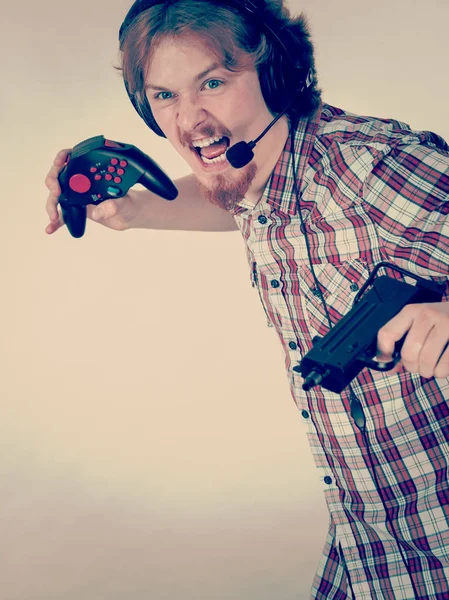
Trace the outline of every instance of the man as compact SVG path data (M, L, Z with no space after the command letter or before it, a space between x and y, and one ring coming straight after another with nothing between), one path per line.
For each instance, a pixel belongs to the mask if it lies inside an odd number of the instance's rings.
M283 347L292 394L301 414L323 484L330 515L329 534L312 588L312 598L435 598L449 598L449 347L449 285L449 146L438 136L429 132L415 132L401 122L352 115L320 101L309 35L303 18L292 19L287 10L272 0L235 1L179 0L160 2L136 1L121 28L122 69L128 93L140 115L157 134L165 136L194 172L176 182L180 197L170 204L147 191L130 191L125 197L88 208L88 217L113 229L150 228L219 231L240 230L245 241L253 286L258 290L269 324L276 329ZM386 261L419 276L446 285L442 303L409 305L381 329L378 336L379 353L391 356L396 342L406 335L401 352L401 365L386 373L366 369L339 395L316 386L305 393L300 375L292 370L311 347L313 336L325 334L351 308L354 295L380 261ZM45 182L51 191L46 207L51 220L46 230L50 235L63 224L57 208L58 177L68 150L59 152ZM257 139L277 115L281 115L254 147L254 158L238 170L229 164L227 149L239 142ZM403 281L404 276L389 268L387 274ZM357 406L362 419L351 417L352 407Z

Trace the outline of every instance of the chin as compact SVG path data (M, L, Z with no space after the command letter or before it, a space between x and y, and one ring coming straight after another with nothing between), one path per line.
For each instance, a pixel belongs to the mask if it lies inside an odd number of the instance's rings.
M251 163L242 169L234 169L228 164L229 169L222 169L223 173L211 173L207 177L203 172L199 174L194 169L194 175L196 176L200 191L203 197L211 203L220 207L225 210L230 211L243 199L256 175L257 169L255 163ZM232 173L232 177L225 176L229 173Z

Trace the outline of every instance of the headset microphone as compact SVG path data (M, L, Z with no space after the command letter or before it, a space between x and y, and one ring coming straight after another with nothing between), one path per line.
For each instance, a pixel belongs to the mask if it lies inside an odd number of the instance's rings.
M241 141L230 147L226 153L226 158L233 168L241 168L247 165L251 161L254 156L253 148L266 134L282 115L290 108L291 104L289 104L283 111L276 116L276 117L255 140L249 142Z
M254 156L253 147L259 142L278 120L282 116L286 113L297 100L296 96L295 99L284 108L256 139L249 142L241 141L229 148L226 153L226 158L233 168L241 168L247 165L251 161ZM313 70L309 69L305 82L300 91L300 94L313 83L314 77Z

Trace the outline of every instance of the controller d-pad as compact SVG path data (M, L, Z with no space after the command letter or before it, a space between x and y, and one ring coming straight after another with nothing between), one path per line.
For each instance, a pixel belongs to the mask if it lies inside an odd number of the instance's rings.
M90 179L86 176L79 173L72 176L69 181L69 185L72 190L78 193L86 193L91 187L91 183Z

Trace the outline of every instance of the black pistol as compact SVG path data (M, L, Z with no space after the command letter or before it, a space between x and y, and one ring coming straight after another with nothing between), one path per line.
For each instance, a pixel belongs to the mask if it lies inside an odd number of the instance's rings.
M372 359L376 356L378 331L407 304L437 302L441 301L446 284L422 279L411 273L388 263L378 263L369 279L358 293L354 301L354 307L323 337L315 337L313 347L293 370L300 373L304 379L303 389L307 391L318 384L332 392L340 393L365 366L380 371L387 371L393 368L400 358L400 351L406 336L396 343L392 360L383 363ZM384 265L408 275L417 281L415 286L387 276L381 276L374 279L371 290L361 297L363 293L371 283L377 270Z

